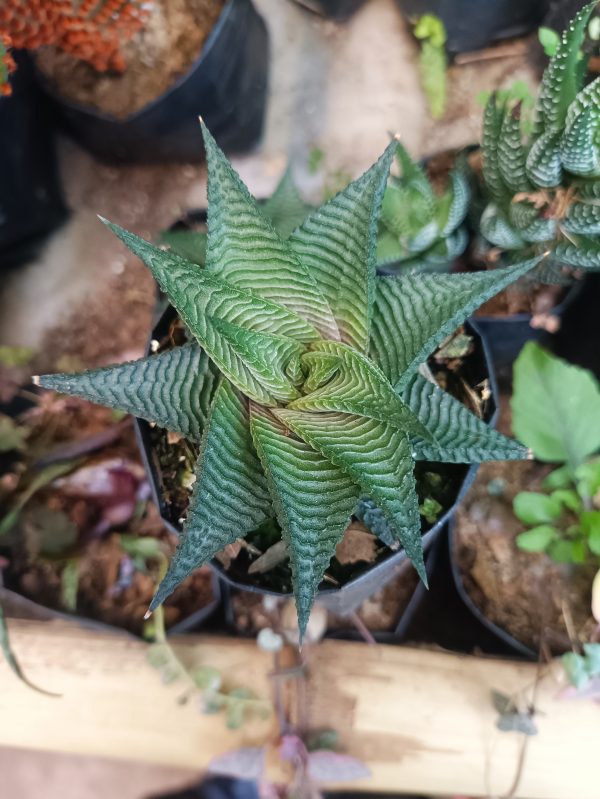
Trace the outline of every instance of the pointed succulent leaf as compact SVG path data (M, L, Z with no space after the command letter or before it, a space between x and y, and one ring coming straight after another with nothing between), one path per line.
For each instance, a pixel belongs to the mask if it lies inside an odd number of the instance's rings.
M561 132L551 129L537 138L532 145L527 156L526 167L527 176L535 186L550 188L558 186L561 182L563 175L563 171L561 155Z
M596 270L600 269L600 242L594 238L582 236L577 236L576 241L570 241L564 240L558 243L554 250L554 259L560 263L570 266L585 269Z
M533 223L520 231L524 239L529 243L537 243L552 242L557 233L558 227L557 219L538 217Z
M591 15L597 4L595 0L582 8L563 33L556 51L544 73L540 90L537 112L540 126L546 132L560 130L564 124L569 107L576 97L580 88L581 73L578 67L581 49L585 38L587 26Z
M581 199L590 200L600 200L600 180L586 180L576 182L577 194Z
M263 214L272 222L273 226L282 238L287 239L292 232L301 224L312 209L302 198L293 179L291 170L289 167L284 173L274 192L261 206Z
M368 345L375 276L375 253L378 214L395 146L391 143L377 163L340 193L311 214L289 239L289 243L296 256L306 265L329 304L335 317L342 341L364 352Z
M600 76L581 89L574 100L569 107L566 117L565 124L565 128L569 128L582 111L589 107L597 111L600 103Z
M528 458L528 450L520 443L494 430L467 409L464 404L421 375L416 373L401 392L402 399L410 406L421 421L435 437L435 441L424 441L412 436L413 454L417 460L452 463L476 463L493 460L522 460Z
M560 152L563 168L574 174L584 176L597 176L600 172L600 156L597 143L598 119L599 110L589 105L577 116L565 132L561 144Z
M207 157L208 175L208 244L205 267L239 289L254 292L265 299L289 309L308 321L327 338L339 338L338 330L329 305L304 263L300 262L263 213L204 125L202 129Z
M492 94L485 107L483 122L482 147L483 163L482 170L485 183L494 202L502 205L510 195L504 183L499 163L499 147L504 115L504 105L499 102L496 95Z
M400 173L399 183L409 189L413 189L424 198L429 206L432 213L435 199L432 187L424 170L421 165L412 159L404 146L400 142L396 142L395 157Z
M205 264L207 241L207 233L203 231L198 231L183 229L175 229L162 232L160 239L160 243L167 245L172 252L190 262L202 266Z
M278 409L273 412L286 426L326 458L339 467L360 486L363 492L371 496L393 525L396 538L402 544L422 579L426 581L420 529L420 521L413 469L414 464L408 437L398 429L379 421L363 417L332 413L314 414L285 409Z
M181 540L164 579L150 605L153 610L168 597L182 580L226 546L255 529L272 515L272 504L265 477L254 447L250 431L248 403L230 383L222 381L215 395L195 470L196 477Z
M289 431L272 414L252 404L251 409L251 428L254 442L266 475L275 510L290 559L294 591L301 636L305 629L316 592L338 544L342 538L358 498L359 490L352 478L304 442L289 435Z
M256 375L224 337L219 333L211 322L211 317L215 316L258 333L274 333L305 342L318 339L318 333L312 326L290 310L233 286L215 274L183 260L174 254L166 252L115 225L108 225L140 259L148 266L190 330L218 367L236 386L250 397L267 405L275 405L276 401Z
M371 346L375 359L390 382L397 390L405 386L418 368L444 339L453 332L478 306L528 272L540 262L538 257L514 266L483 272L446 275L415 275L402 278L378 278Z
M471 193L469 182L464 166L459 165L450 172L450 184L449 191L451 199L445 221L441 228L440 235L445 238L450 235L464 222L468 209Z
M301 355L305 350L304 346L291 338L249 330L217 317L208 317L209 321L218 333L240 357L243 362L254 374L256 378L271 396L282 402L287 402L299 396L299 392L287 375L286 369L290 360Z
M199 440L205 424L211 400L218 378L208 356L195 344L188 344L163 353L139 360L79 373L45 375L39 378L39 384L45 388L80 397L96 403L127 412L195 440Z
M526 172L526 152L522 141L520 112L521 104L506 110L502 123L498 144L498 168L504 184L514 193L526 191L531 187Z
M519 249L525 246L525 241L517 229L510 224L505 215L498 207L495 203L490 203L485 209L481 217L480 224L480 230L483 237L493 245L504 250Z
M426 438L430 437L428 432L412 412L397 395L383 373L371 360L355 350L338 342L320 342L312 349L309 357L309 367L314 361L310 356L319 355L336 358L335 373L330 380L310 393L306 393L306 383L304 394L288 404L288 408L313 412L335 411L367 417L391 424L408 432Z

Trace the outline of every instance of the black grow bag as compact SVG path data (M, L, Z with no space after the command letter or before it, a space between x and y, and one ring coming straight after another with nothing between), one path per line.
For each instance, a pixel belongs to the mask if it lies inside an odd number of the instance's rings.
M451 54L481 49L498 40L525 34L537 28L542 22L549 5L548 0L396 0L402 10L410 19L428 13L434 14L443 21L447 34L447 49Z
M221 147L228 152L243 152L252 148L261 137L266 100L269 57L269 43L266 25L249 0L228 0L204 45L201 53L188 72L180 78L162 95L126 119L117 119L101 112L61 98L41 75L39 77L44 89L56 105L64 127L80 144L100 159L111 163L202 162L204 157L198 117L201 116Z
M319 590L317 599L330 611L341 616L351 613L365 600L381 588L395 576L398 566L407 558L403 549L388 556L349 581L341 588ZM167 526L179 536L181 529L175 512L166 505L163 495L160 467L152 446L151 428L147 421L136 419L137 432L143 459L147 469L154 500ZM485 343L474 330L470 329L475 338L476 348L463 362L463 375L470 385L477 385L488 377L493 398L487 404L486 419L492 419L496 411L495 393L495 382L489 357ZM425 553L429 549L443 528L472 482L478 466L447 464L448 468L456 479L458 486L454 503L422 537ZM212 566L226 582L235 588L247 591L280 596L291 596L291 594L265 588L250 579L235 577L225 571L219 562L213 561ZM176 318L176 311L168 305L152 332L147 352L152 351L150 342L163 340L167 335L171 324Z
M30 61L22 54L16 53L17 70L11 76L12 95L0 98L0 270L18 265L34 257L45 238L65 220L67 212L62 196L57 167L53 120L51 110L33 79Z

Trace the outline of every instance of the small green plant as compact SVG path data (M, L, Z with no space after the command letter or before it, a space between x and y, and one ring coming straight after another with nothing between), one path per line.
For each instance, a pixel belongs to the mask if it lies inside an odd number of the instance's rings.
M227 546L276 516L290 558L300 631L304 631L316 591L361 495L368 495L385 515L396 543L402 545L425 580L419 506L413 471L416 460L469 463L493 459L520 459L527 456L524 446L492 430L466 407L419 373L422 363L475 308L534 267L537 260L474 275L412 275L401 279L376 277L375 249L379 208L396 146L394 141L371 169L310 215L286 240L277 232L203 126L208 166L208 233L205 268L155 246L113 224L106 223L150 269L190 332L190 342L141 360L77 374L46 375L38 380L42 386L125 410L200 443L194 485L180 545L150 606L154 611L186 576Z
M447 69L448 65L445 47L447 37L443 21L433 14L424 14L417 21L413 32L415 36L421 43L420 48L419 67L422 86L428 103L431 116L435 119L441 118L445 112L447 97Z
M573 269L600 269L600 152L598 144L599 120L600 78L583 87L586 61L580 54L590 18L597 5L594 1L583 8L562 35L556 51L544 73L537 101L533 131L528 140L524 140L522 126L522 104L507 99L498 94L492 95L485 109L483 139L483 173L489 199L480 221L481 233L488 242L502 251L510 251L519 260L534 253L547 256L534 275L537 279L556 283L568 279Z
M530 446L537 460L561 464L543 482L542 491L523 491L514 498L514 512L528 529L517 537L517 544L521 549L532 552L545 552L558 562L582 563L600 559L600 458L594 456L600 449L600 386L591 373L553 356L538 345L530 342L523 349L514 367L513 428L520 439Z
M466 165L461 157L449 175L449 185L446 191L437 195L424 169L411 159L403 145L396 143L396 158L399 174L391 176L382 202L377 245L377 262L380 267L395 264L402 274L427 271L446 271L455 259L463 253L469 240L463 225L467 212L470 196L470 191Z

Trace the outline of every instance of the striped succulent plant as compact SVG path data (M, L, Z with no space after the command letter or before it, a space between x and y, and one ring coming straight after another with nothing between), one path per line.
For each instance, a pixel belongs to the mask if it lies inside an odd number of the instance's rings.
M490 198L481 218L481 233L488 242L504 251L517 251L517 259L537 253L550 255L536 272L536 279L559 280L564 267L594 270L600 267L600 77L583 88L585 65L582 49L589 20L596 6L594 1L583 8L562 35L556 52L545 71L538 96L534 129L528 142L523 141L519 105L502 102L492 95L485 110L483 139L484 179Z
M290 559L300 627L304 630L316 591L361 496L368 495L388 520L387 534L402 545L425 580L418 503L413 472L415 460L462 463L527 457L525 447L489 428L458 401L420 374L419 365L478 305L532 268L537 261L474 275L415 275L400 279L375 277L375 248L378 212L395 146L391 145L372 169L314 212L286 239L276 232L208 132L203 128L208 164L208 237L205 267L163 250L110 223L106 223L150 269L195 341L134 362L76 374L48 375L39 379L43 386L127 411L201 443L195 482L179 547L151 605L155 609L187 575L224 547L251 532L268 519L277 517Z
M400 175L392 175L385 191L381 210L377 248L377 264L381 267L394 266L394 271L404 274L427 271L447 271L454 260L464 252L468 239L463 223L467 213L470 195L466 166L460 157L449 175L449 186L445 192L438 196L423 168L412 160L403 146L397 142L395 153Z

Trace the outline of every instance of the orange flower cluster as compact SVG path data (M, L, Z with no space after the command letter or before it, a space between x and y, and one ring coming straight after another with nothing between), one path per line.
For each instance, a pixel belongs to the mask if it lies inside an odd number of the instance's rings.
M0 33L0 96L8 96L11 92L11 88L8 79L9 74L14 71L16 67L15 63L8 49L13 45L8 35Z
M98 71L116 70L121 72L126 67L120 47L143 25L146 12L142 0L14 0L3 0L0 10L0 33L8 35L14 48L33 49L50 44L90 64Z

